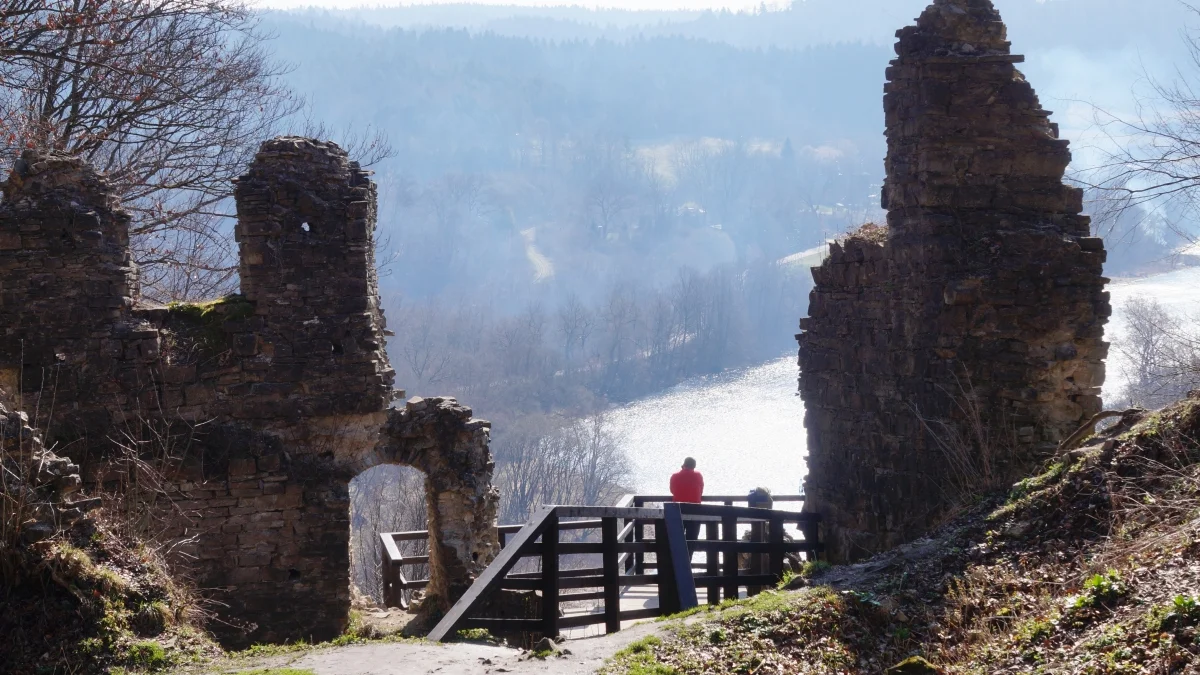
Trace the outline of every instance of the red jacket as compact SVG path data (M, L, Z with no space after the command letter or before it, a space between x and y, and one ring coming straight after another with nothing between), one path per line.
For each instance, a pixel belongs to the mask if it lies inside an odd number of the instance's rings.
M670 481L670 491L675 502L694 503L701 503L704 484L702 475L693 469L684 468L672 475Z

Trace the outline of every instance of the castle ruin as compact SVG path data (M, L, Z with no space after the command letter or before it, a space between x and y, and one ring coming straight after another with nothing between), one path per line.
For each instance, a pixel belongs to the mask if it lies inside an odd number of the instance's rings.
M165 538L200 586L225 608L214 630L230 644L336 637L346 628L350 604L349 481L371 466L387 463L410 465L425 473L431 550L430 601L446 603L459 596L498 551L495 524L497 500L488 445L488 425L452 399L418 399L394 407L393 373L385 351L385 322L378 295L374 257L376 190L367 173L334 144L289 136L265 142L235 190L242 295L205 304L152 307L138 303L138 274L129 249L129 221L105 179L77 158L38 151L25 151L2 190L0 232L0 388L19 393L48 447L82 467L83 488L100 489L139 479L121 449L149 456L166 474Z
M1106 252L1082 212L1082 191L1062 182L1072 155L1029 84L1015 66L1024 58L1011 54L1004 23L990 0L935 0L913 25L898 32L897 57L888 69L884 100L888 146L882 204L888 212L886 228L868 227L831 246L829 258L815 270L809 317L801 320L799 356L809 449L805 510L824 514L832 560L855 560L916 538L944 517L952 504L971 494L1010 483L1053 453L1058 443L1099 411L1107 348L1102 329L1111 311L1102 270Z

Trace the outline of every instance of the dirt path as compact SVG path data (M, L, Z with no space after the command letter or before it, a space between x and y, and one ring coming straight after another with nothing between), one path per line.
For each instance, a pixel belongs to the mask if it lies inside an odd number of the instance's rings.
M545 674L562 675L591 675L614 653L632 642L657 632L663 627L659 623L647 622L611 635L567 641L561 646L571 653L564 656L552 656L542 660L527 657L525 652L501 647L461 643L446 645L426 643L394 644L371 644L311 651L290 655L225 663L205 672L215 674L237 673L262 668L283 668L306 669L321 675L484 675L504 673L519 675Z

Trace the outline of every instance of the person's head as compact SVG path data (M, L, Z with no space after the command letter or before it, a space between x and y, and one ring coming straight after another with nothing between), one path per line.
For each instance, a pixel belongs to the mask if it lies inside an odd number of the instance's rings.
M696 467L696 460L691 457L687 457L684 461L682 467L686 469L690 469L694 470Z

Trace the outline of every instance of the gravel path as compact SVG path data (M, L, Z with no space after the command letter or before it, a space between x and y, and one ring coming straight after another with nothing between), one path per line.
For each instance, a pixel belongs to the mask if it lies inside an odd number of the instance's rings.
M362 645L313 651L238 663L236 667L225 665L214 673L234 673L261 668L284 668L307 669L322 675L487 675L495 673L573 675L591 675L613 654L632 642L657 632L662 628L661 624L647 622L611 635L567 641L561 646L571 654L560 656L552 656L542 660L527 657L525 652L501 647L462 643L439 645L427 643Z

